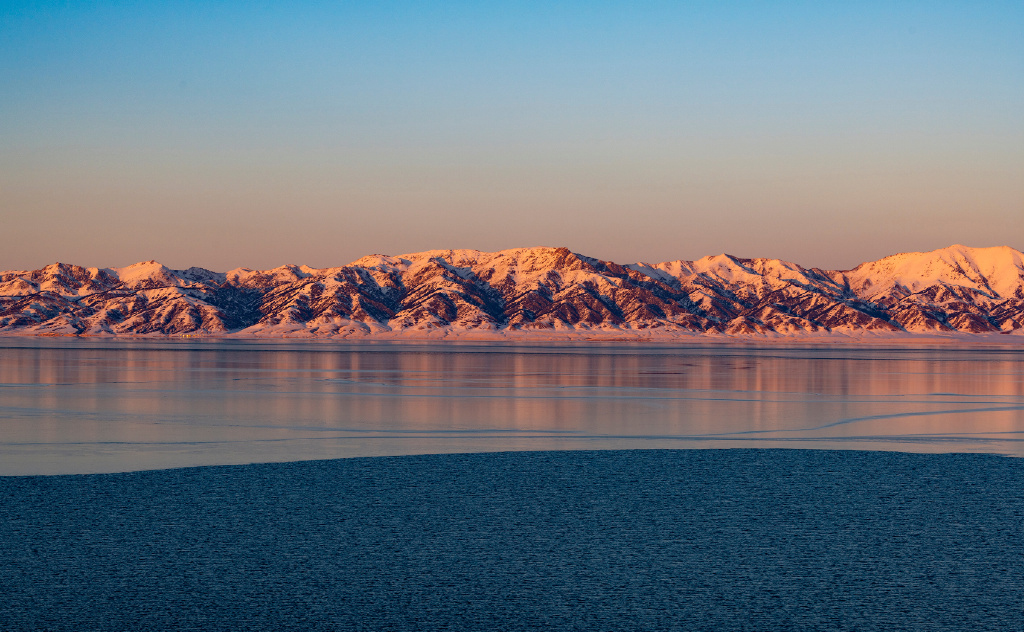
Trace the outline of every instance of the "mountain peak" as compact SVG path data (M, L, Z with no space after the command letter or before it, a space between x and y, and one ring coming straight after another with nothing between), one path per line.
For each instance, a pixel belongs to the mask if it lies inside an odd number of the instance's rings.
M0 272L0 332L10 334L57 333L111 335L165 335L194 332L216 335L333 337L373 335L530 335L538 331L556 335L675 337L699 334L777 336L822 332L1013 332L1024 333L1024 254L1009 247L974 248L956 244L930 252L900 253L844 271L809 269L792 262L766 258L747 259L726 254L654 264L638 263L625 266L576 253L565 247L532 247L490 252L466 249L433 250L396 256L369 255L340 268L319 268L288 264L269 270L236 269L224 274L197 267L174 271L153 260L119 268L97 269L55 262L40 270Z
M872 295L888 291L894 287L901 287L912 293L937 285L950 285L979 291L993 298L1008 298L1016 296L1024 286L1024 254L1007 246L976 248L955 244L949 247L927 252L909 252L892 255L876 261L861 264L846 274L854 289L864 287L866 283L873 288Z

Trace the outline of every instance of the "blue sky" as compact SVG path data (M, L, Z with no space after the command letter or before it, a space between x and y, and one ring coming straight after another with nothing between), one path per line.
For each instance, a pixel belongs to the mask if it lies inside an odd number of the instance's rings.
M956 243L1024 246L1024 2L799 3L705 2L442 3L388 2L198 3L6 2L0 12L0 203L5 237L0 269L34 268L56 260L111 267L153 257L173 267L271 267L287 262L323 266L344 264L364 254L409 252L434 248L504 248L550 244L621 262L670 260L721 253L776 257L816 266L842 268L898 251L932 249Z

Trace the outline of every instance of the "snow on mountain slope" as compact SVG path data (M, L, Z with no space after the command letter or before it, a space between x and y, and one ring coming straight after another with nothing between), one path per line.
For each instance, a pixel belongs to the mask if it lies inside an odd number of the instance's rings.
M893 255L874 262L864 263L843 274L853 291L868 298L888 294L912 294L937 286L963 288L975 291L989 299L1024 298L1024 254L1008 247L972 248L960 245L954 245L947 248L925 253L917 252Z
M108 289L118 283L117 277L108 271L59 263L55 263L35 271L13 271L0 273L0 296L24 296L44 292L51 293L62 296L83 296Z
M723 254L695 260L622 265L574 253L565 248L519 248L497 252L438 250L394 256L372 254L341 267L321 269L291 265L260 271L243 267L221 274L200 268L173 270L153 261L104 270L55 263L40 270L0 272L0 332L119 335L182 334L333 337L461 332L603 332L607 335L690 335L704 333L793 335L811 332L1024 332L1024 255L1010 248L970 248L958 245L928 253L907 253L869 262L848 271L818 270L775 259L745 259Z
M263 271L254 270L247 268L239 268L232 270L225 274L225 280L234 286L245 287L265 287L297 282L312 275L314 271L306 266L284 265L271 270Z

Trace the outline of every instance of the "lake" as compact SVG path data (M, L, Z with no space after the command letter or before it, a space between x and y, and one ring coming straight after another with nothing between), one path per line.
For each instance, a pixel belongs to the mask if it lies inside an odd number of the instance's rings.
M1024 461L987 454L912 454L896 452L737 449L532 452L428 455L191 468L78 476L0 477L0 628L6 631L335 630L594 630L748 631L753 630L914 631L1020 630L1024 568Z
M893 347L866 345L734 344L653 345L598 343L510 343L506 344L363 342L214 341L0 338L0 475L99 473L176 467L388 455L536 450L760 447L890 450L921 452L987 452L1024 457L1024 354L1018 346L941 346Z
M0 630L488 630L916 630L1021 629L1021 595L1024 590L1024 459L1024 425L1024 360L1016 347L905 347L779 344L741 345L334 343L0 339L0 475Z

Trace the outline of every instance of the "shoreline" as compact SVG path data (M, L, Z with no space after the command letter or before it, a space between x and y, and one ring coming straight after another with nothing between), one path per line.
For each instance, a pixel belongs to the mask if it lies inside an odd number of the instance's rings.
M940 332L919 333L915 332L813 332L788 335L780 334L669 333L618 331L569 330L558 332L489 331L441 329L427 332L413 331L385 331L347 335L319 335L303 330L257 335L240 332L168 334L163 333L141 334L85 334L54 332L0 332L0 339L55 339L187 341L279 341L338 342L352 343L385 341L392 342L416 342L529 343L533 342L628 343L667 345L682 343L706 343L710 345L745 344L780 344L909 345L947 345L974 344L988 346L1024 346L1024 330L996 333Z

